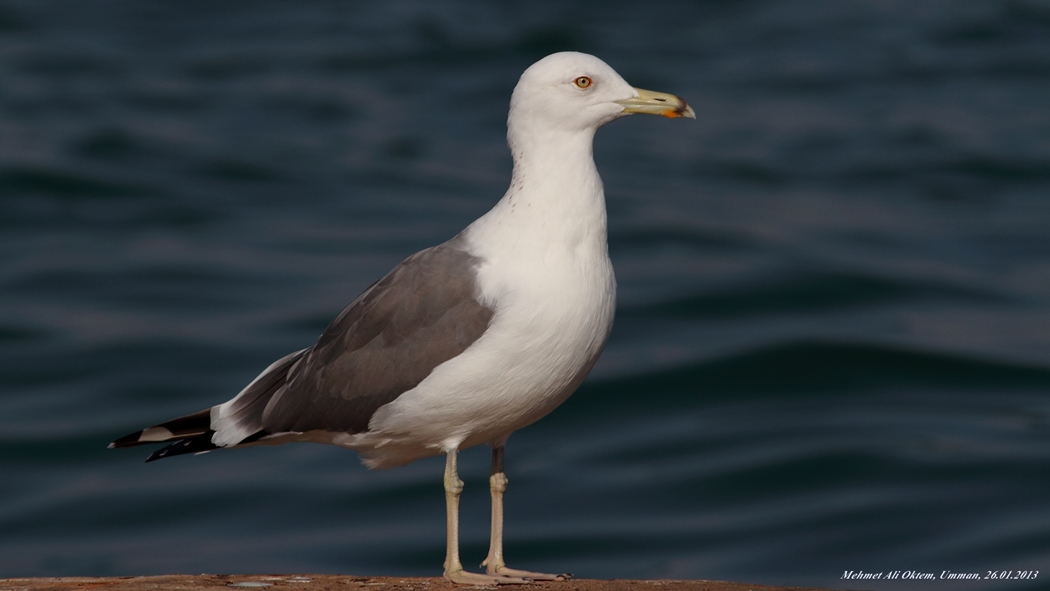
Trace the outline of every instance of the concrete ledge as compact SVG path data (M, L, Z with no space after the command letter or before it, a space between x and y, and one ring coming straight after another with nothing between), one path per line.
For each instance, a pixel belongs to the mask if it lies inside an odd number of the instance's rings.
M175 575L140 577L77 577L0 579L0 591L194 591L198 590L227 591L449 591L466 588L451 584L439 578L362 577L347 575ZM811 588L766 586L729 582L694 580L604 580L575 579L565 582L538 582L520 588L559 591L818 591ZM508 591L516 586L507 586Z

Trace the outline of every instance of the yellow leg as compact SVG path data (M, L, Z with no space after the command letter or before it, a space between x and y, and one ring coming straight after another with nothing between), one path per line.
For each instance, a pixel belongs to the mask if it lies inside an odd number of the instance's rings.
M457 456L458 452L454 450L447 453L444 477L444 486L446 498L447 518L447 551L444 566L444 578L454 583L472 585L518 584L529 582L525 577L472 573L464 570L459 556L458 514L459 510L459 499L463 489L463 482L458 478Z
M490 473L490 485L492 512L491 519L491 533L489 554L481 565L486 567L486 573L490 575L535 580L563 581L571 578L571 574L563 574L559 575L511 569L506 567L503 554L503 496L509 482L504 472L504 447L500 445L493 448L492 461Z

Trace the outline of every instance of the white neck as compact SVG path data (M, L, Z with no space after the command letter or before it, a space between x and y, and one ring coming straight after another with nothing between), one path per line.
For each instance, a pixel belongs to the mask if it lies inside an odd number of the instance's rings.
M514 160L511 184L506 194L493 208L468 228L468 238L483 250L496 254L492 249L498 249L501 256L519 255L545 258L548 253L584 252L606 255L607 223L603 186L594 163L592 150L594 130L569 131L554 131L522 130L512 127L507 136Z

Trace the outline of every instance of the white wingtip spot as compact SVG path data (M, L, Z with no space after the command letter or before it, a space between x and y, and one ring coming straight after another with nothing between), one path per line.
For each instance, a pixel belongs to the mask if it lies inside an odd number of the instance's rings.
M155 426L145 429L139 437L139 442L157 442L166 441L173 438L174 434L167 428Z

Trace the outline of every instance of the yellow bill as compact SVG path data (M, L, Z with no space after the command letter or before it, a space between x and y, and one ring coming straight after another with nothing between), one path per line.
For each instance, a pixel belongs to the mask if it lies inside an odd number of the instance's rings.
M637 97L616 101L619 105L624 105L624 113L632 113L661 115L670 118L678 118L682 117L696 119L695 112L683 99L671 94L635 88L634 90L638 93Z

